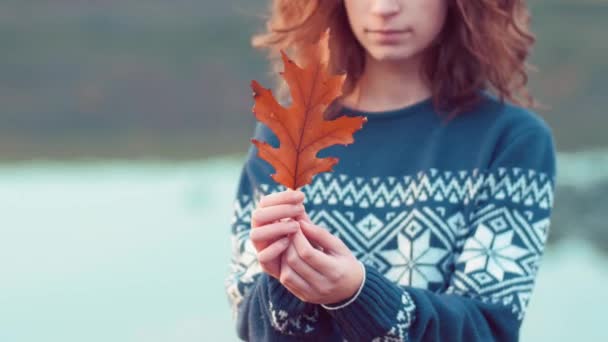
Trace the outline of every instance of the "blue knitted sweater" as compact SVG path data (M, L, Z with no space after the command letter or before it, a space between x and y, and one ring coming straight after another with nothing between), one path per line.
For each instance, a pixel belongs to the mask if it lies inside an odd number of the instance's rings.
M233 311L237 334L243 341L515 341L530 298L549 228L554 195L556 171L554 142L551 129L538 114L510 103L503 103L483 92L483 100L474 108L450 121L444 120L433 110L431 98L400 109L370 113L346 107L340 112L345 115L366 115L369 121L354 135L355 143L346 146L336 145L319 152L318 157L336 156L340 159L333 171L315 175L312 183L300 188L306 195L304 205L311 220L340 238L365 266L365 280L362 290L351 303L337 310L328 310L320 305L303 302L292 294L278 281L261 270L249 237L251 214L261 195L286 190L271 179L272 166L258 157L256 147L251 145L241 173L235 200L231 226L233 253L226 289ZM253 136L278 148L278 139L265 125L258 123Z

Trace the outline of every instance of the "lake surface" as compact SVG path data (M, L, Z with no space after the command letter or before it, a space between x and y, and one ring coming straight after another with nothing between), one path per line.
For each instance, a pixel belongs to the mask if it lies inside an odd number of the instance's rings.
M53 341L122 342L170 342L237 341L224 288L230 254L229 228L232 202L242 160L224 158L191 163L115 162L110 161L79 164L42 162L0 166L0 342ZM607 257L583 240L568 238L548 247L522 331L522 341L605 341L608 337L605 327L605 309L608 305L608 276ZM608 152L560 156L559 184L590 187L605 180L608 173Z

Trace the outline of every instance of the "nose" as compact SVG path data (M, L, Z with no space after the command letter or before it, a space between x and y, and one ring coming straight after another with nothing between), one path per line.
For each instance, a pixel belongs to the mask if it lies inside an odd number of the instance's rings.
M399 1L400 0L372 0L371 10L372 14L383 16L389 16L399 12L401 7Z

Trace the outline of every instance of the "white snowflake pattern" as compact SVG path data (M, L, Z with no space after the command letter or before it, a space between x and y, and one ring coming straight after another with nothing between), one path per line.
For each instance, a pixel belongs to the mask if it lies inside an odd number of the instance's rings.
M439 269L440 262L449 252L444 249L430 246L431 231L427 230L412 241L404 234L398 234L398 249L380 252L383 257L387 259L392 266L386 274L387 278L401 285L410 285L422 288L428 288L429 282L443 282L444 279L443 274Z
M504 280L504 273L508 272L520 275L525 275L525 271L516 261L530 253L526 250L513 244L514 230L508 230L501 233L496 233L486 226L480 223L474 235L465 242L463 253L459 256L459 262L466 262L464 272L468 274L480 270L484 270L492 276L498 281Z

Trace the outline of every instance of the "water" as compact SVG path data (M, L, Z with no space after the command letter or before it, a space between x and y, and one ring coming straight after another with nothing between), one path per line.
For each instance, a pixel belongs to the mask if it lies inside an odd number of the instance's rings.
M229 230L231 207L241 160L217 159L204 162L172 164L138 163L55 164L47 162L0 167L0 342L67 341L153 342L237 341L223 285L230 253ZM606 258L583 241L568 239L548 248L522 331L522 341L568 340L601 341L608 337L602 323L603 312L608 303L605 287L608 283L608 270L605 266ZM588 174L582 187L605 181L607 172L598 176L595 172L602 167L608 171L608 152L575 156L560 156L560 182L578 184L574 173Z
M0 232L0 342L29 341L173 341L234 340L223 290L223 279L228 257L229 192L236 176L232 163L218 169L215 163L211 165L185 165L167 166L111 164L78 166L42 165L7 168L0 171L0 205L2 212Z

